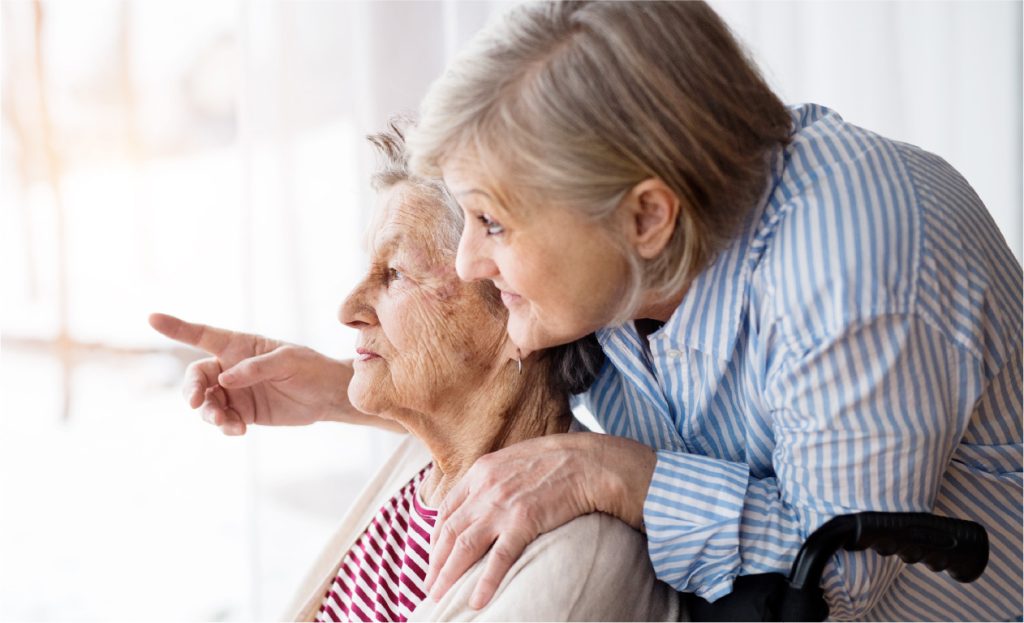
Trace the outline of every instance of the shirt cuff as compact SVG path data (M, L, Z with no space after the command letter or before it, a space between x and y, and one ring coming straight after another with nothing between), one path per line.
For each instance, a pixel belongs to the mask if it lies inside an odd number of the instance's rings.
M739 550L740 522L749 479L748 465L690 454L658 451L655 469L643 509L650 557L658 578L680 591L691 592L711 602L731 592L733 580L739 572L741 561Z

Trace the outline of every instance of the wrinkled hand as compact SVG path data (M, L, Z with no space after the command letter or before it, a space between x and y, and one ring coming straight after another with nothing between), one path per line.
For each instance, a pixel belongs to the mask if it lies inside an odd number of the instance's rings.
M344 419L337 414L351 412L357 420L359 416L347 401L347 388L351 373L351 365L327 357L311 349L251 334L240 333L185 321L165 314L152 314L149 318L150 325L164 336L205 351L213 356L191 363L186 370L183 394L191 409L201 408L203 419L217 426L227 435L243 435L249 425L305 425L325 419Z
M464 573L490 550L484 572L470 599L470 607L478 609L488 604L505 575L529 544L541 534L551 531L579 516L598 511L614 515L637 529L641 526L643 505L656 462L654 451L639 443L622 438L592 433L569 433L529 439L479 458L447 495L440 507L432 536L427 589L433 600L439 600Z

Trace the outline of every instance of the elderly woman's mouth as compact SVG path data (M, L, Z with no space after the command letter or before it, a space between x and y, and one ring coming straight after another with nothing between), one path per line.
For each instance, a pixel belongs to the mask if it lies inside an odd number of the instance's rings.
M368 361L376 359L380 359L380 356L376 353L366 349L362 348L357 348L356 350L357 356L356 361Z

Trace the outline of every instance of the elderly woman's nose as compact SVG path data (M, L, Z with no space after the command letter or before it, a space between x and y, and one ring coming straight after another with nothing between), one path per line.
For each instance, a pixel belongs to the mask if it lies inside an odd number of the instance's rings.
M479 238L468 227L464 230L460 239L456 257L456 272L462 281L472 281L494 277L498 272L495 264L490 257L486 255L482 248Z
M371 305L369 305L366 299L365 292L362 287L358 287L350 293L343 302L340 307L338 316L341 323L357 330L376 323L376 318L375 313Z

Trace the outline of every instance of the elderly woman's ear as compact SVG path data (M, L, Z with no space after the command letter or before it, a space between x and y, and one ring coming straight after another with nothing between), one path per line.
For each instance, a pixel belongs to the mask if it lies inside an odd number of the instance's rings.
M677 224L681 207L679 198L674 191L658 178L649 178L634 186L624 199L619 211L627 240L639 256L648 260L659 256L670 240Z

